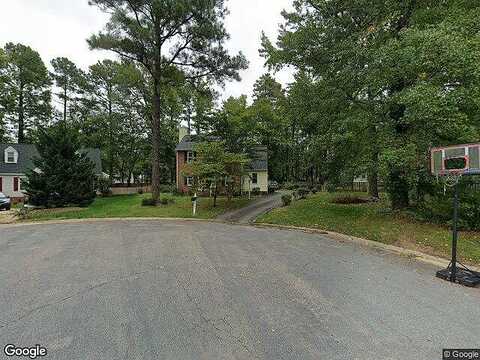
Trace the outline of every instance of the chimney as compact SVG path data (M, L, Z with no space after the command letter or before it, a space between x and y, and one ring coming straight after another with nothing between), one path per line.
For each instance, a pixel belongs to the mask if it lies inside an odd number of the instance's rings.
M184 126L179 126L179 144L185 136L188 135L188 128Z

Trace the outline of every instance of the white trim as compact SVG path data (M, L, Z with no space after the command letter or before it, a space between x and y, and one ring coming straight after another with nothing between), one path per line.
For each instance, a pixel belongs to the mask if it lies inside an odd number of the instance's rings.
M7 164L14 164L18 163L18 151L14 148L11 145L4 150L4 162ZM12 154L13 154L13 161L10 161L9 159L9 155Z

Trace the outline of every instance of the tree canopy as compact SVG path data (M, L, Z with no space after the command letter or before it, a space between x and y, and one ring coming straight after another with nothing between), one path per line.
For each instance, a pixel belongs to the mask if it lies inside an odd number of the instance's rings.
M170 1L148 0L131 1L123 0L91 0L90 3L111 14L110 19L103 32L92 36L88 41L92 49L101 49L113 51L122 57L142 64L149 74L152 82L152 95L151 99L152 109L151 135L152 139L152 175L153 199L158 200L161 173L161 120L165 114L163 96L166 88L182 79L194 79L207 78L221 83L226 78L239 79L238 70L247 67L247 62L243 55L230 56L224 45L229 36L224 27L223 22L227 11L223 1L198 1L182 0Z

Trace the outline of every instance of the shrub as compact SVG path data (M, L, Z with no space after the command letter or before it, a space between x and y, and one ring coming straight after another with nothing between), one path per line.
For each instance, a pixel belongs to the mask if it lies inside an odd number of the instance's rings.
M110 196L112 195L111 184L109 179L104 177L98 177L96 182L98 191L100 192L101 196L106 197Z
M292 200L292 195L288 194L284 194L286 195L282 195L281 199L282 199L283 206L289 206L291 204Z
M332 201L329 202L336 204L362 204L367 203L370 201L368 199L353 195L341 195L343 196L338 196L330 200Z
M453 195L451 190L444 196L442 187L438 186L432 195L427 195L416 211L417 215L420 220L442 224L447 224L451 226L453 214ZM460 230L480 230L480 225L479 221L480 217L480 192L470 188L462 186L459 190L459 220L458 224Z
M261 192L260 188L256 187L252 189L252 195L257 196L261 194Z
M307 188L303 187L297 190L297 192L299 199L306 199L310 192L311 191Z
M298 189L299 185L297 183L287 182L283 184L282 188L288 190L294 190Z
M155 199L149 198L147 198L142 200L142 206L155 206L157 205L157 201Z
M312 194L316 194L318 190L317 186L313 185L310 187L310 190Z
M21 220L26 220L30 219L32 210L30 208L23 206L21 208L17 210L16 214L17 215L15 216Z
M137 191L138 194L141 195L144 193L144 192L143 188L139 188Z
M162 196L159 201L161 203L159 204L166 205L175 203L175 200L173 198L165 196Z

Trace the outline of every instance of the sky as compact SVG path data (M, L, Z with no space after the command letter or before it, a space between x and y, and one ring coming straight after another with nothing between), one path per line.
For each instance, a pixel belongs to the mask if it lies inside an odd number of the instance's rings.
M61 56L69 58L81 68L86 69L92 64L107 57L114 58L111 53L100 51L90 51L86 42L87 38L92 34L102 30L108 18L97 8L88 5L88 0L0 0L2 4L2 9L0 13L0 46L4 46L8 42L19 42L30 46L39 52L44 62L49 64L51 59ZM227 6L231 12L224 24L231 36L227 46L233 54L241 50L250 62L249 69L241 72L242 81L226 83L225 89L220 91L223 98L245 94L251 97L254 81L267 71L264 65L264 60L259 56L260 38L262 30L273 40L276 39L278 26L282 21L281 10L291 8L291 0L227 0ZM292 71L284 70L274 75L285 85L292 80Z

